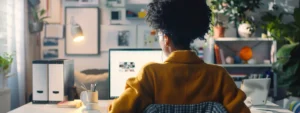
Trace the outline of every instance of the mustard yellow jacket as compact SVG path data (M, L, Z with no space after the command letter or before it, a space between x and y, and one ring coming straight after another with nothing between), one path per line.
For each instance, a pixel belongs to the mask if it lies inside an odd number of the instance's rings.
M126 85L125 91L123 93L119 98L115 99L109 107L109 113L142 113L147 106L151 104L198 104L202 102L212 101L222 103L225 107L229 113L250 113L249 108L243 103L246 98L244 92L237 88L233 80L224 68L214 65L204 63L194 52L190 51L176 51L171 53L164 63L150 63L144 66L136 77L128 79Z

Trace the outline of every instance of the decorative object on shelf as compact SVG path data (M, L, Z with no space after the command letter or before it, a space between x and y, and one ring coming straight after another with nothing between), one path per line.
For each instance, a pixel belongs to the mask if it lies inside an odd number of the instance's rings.
M125 5L126 1L124 0L107 0L107 7L125 7Z
M147 13L145 9L141 9L140 13L139 11L138 14L138 18L145 18L145 17Z
M40 6L38 7L44 8L46 10L45 15L49 17L50 18L45 19L45 21L47 21L49 23L61 24L62 20L61 22L62 18L61 16L62 14L62 4L61 0L41 0Z
M234 64L234 58L230 56L227 56L226 59L226 63L229 64Z
M63 25L59 24L45 24L45 28L44 32L45 30L44 34L44 38L57 38L55 39L63 38L64 29Z
M44 26L44 23L46 23L45 19L50 17L46 16L45 15L46 11L45 9L39 10L37 8L33 7L32 9L31 7L32 21L29 22L29 29L31 33L38 33L42 31Z
M137 18L139 16L137 14L131 11L127 10L126 13L126 18Z
M65 10L65 25L66 23L65 32L66 37L65 42L65 49L66 55L99 55L100 53L100 30L99 26L100 22L99 23L100 13L99 8L95 7L96 8L90 7L66 7Z
M240 24L238 28L238 32L239 36L245 38L249 38L253 36L255 30L253 29L255 29L254 26L252 26L249 22L245 22L241 24Z
M241 64L242 62L241 58L237 55L235 55L234 58L234 64Z
M126 9L122 8L112 8L114 9L110 9L110 24L118 24L116 25L124 24L124 22L126 19Z
M59 55L58 49L47 49L43 51L43 58L46 59L55 59L59 57L58 53Z
M266 33L262 33L261 36L263 38L268 38L268 35Z
M221 21L217 22L216 23L213 28L214 36L212 37L216 38L219 38L224 37L226 27L223 26L223 22L219 22Z
M240 50L239 54L240 58L244 61L246 61L243 63L248 64L248 60L250 60L252 58L253 54L252 49L250 47L246 46L245 46Z
M156 31L151 29L149 26L143 25L138 25L137 28L137 47L140 48L151 48L156 49L160 48L160 47L157 35L156 36Z
M253 59L248 60L248 64L256 64L257 63L255 59L251 58Z
M101 43L101 51L107 51L112 48L136 48L137 46L137 40L136 36L137 28L135 25L102 25L101 28L101 33L102 31L101 38L102 36Z
M256 8L260 8L261 2L261 0L211 0L211 3L213 7L215 12L222 13L228 16L229 16L229 21L234 23L235 27L237 31L237 35L239 38L238 30L239 24L244 22L247 21L248 17L247 17L246 13L251 12L253 12Z
M13 54L4 53L3 55L0 55L0 89L3 88L7 88L7 80L10 76L9 74L11 70L11 65L13 62Z

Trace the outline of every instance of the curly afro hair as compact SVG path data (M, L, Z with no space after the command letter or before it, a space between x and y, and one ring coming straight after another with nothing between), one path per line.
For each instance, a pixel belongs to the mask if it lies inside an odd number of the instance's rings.
M210 23L211 11L209 7L206 3L206 0L153 0L148 6L147 14L146 19L147 23L149 23L151 27L163 33L169 37L172 41L173 45L178 49L189 50L190 48L190 44L197 38L203 38L206 33L208 32Z

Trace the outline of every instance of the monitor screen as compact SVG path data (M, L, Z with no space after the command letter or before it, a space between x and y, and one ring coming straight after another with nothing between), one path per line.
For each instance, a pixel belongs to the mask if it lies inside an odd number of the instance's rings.
M120 96L125 89L126 82L128 78L137 76L138 73L142 67L146 64L150 62L154 62L161 63L166 59L165 55L162 52L162 50L156 49L110 49L109 52L109 68L110 94L110 98L116 98Z

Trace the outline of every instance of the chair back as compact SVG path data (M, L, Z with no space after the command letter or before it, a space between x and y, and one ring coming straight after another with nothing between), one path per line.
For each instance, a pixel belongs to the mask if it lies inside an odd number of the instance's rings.
M180 105L162 104L152 104L147 107L144 111L144 113L227 113L227 112L225 108L222 104L215 102L202 102L204 103L196 104L184 105Z

